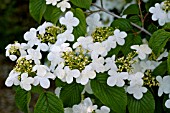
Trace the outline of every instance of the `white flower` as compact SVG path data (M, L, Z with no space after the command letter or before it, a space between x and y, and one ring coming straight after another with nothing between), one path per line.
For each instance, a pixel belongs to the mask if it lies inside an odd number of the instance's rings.
M60 45L61 51L64 52L68 52L72 51L72 48L68 46L71 44L67 43L63 43L65 44Z
M37 49L38 49L45 52L49 50L49 48L48 44L44 43L41 43L41 42L36 45L38 46Z
M33 71L37 71L36 75L38 75L34 77L34 81L33 85L37 86L39 84L44 88L46 89L50 87L50 83L49 78L54 80L56 76L53 74L49 72L49 68L47 66L43 65L36 65L33 67Z
M7 87L11 87L14 83L14 85L19 85L20 83L19 78L20 72L15 72L17 71L12 70L9 74L8 78L6 79L5 84Z
M61 54L59 52L58 54L53 52L50 52L47 57L50 62L51 60L50 70L53 72L58 63L59 64L61 62L65 61L63 60L65 59L61 58Z
M162 78L161 76L157 76L156 79L159 83L158 96L161 96L164 92L166 94L170 93L170 84L169 86L170 82L170 76L165 76Z
M56 5L58 1L61 1L59 0L46 0L46 4L52 4L54 7Z
M81 45L83 47L81 48L88 49L88 45L93 43L93 38L90 36L84 37L82 36L80 37L76 40L78 41L73 44L73 48L76 48Z
M73 113L73 112L72 108L64 108L64 113Z
M10 44L5 48L6 50L6 56L8 57L13 61L15 61L17 59L17 55L20 55L21 57L27 55L26 51L24 51L30 47L26 44L24 43L19 44L21 43L15 42L14 44ZM20 53L15 53L15 51L19 52ZM14 53L11 53L12 52Z
M61 80L63 80L66 75L64 68L63 70L64 66L64 63L61 63L61 65L60 63L54 71L54 75L55 75Z
M141 61L137 60L137 62L133 64L132 65L133 69L132 70L133 73L140 72L144 73L146 70L150 70L153 71L161 62L152 61L148 60L145 60Z
M143 87L142 88L143 83L143 79L142 79L144 76L144 74L140 72L136 72L138 73L130 75L129 76L128 80L130 80L130 86L126 87L128 88L126 89L129 94L133 94L133 96L137 99L141 99L143 97L143 93L146 93L147 92L147 88Z
M166 100L165 104L166 108L170 108L170 93L169 95L169 99L167 100Z
M74 105L73 108L73 113L91 113L95 110L97 109L97 105L93 105L93 104L90 98L86 98L86 99L82 101L79 105Z
M137 72L137 73L130 75L129 76L128 80L130 80L130 85L133 86L137 84L139 85L143 85L143 79L142 79L144 76L145 75L141 72Z
M67 66L65 66L64 69L66 74L65 77L65 81L69 84L73 82L73 78L78 78L80 75L80 71L78 69L74 69L72 70Z
M54 25L50 22L45 22L37 28L37 30L39 33L40 34L45 34L46 31L45 31L47 27L50 27Z
M129 86L127 87L127 91L129 94L133 94L134 97L139 100L140 99L143 97L143 93L146 93L147 92L147 88L143 87L140 85L136 84L136 85Z
M147 44L143 44L141 45L135 45L131 46L131 49L135 49L138 54L138 57L142 60L146 58L146 55L151 54L152 51Z
M73 78L78 78L80 75L80 71L78 69L74 69L72 70L67 66L64 67L64 63L61 63L61 65L60 63L54 71L54 74L61 80L64 82L67 82L69 84L73 82Z
M149 70L153 71L161 62L159 62L147 60L148 61L141 61L140 64L141 68L141 72L146 72L144 71Z
M167 49L156 59L157 61L162 59L163 57L167 57L168 55Z
M71 41L70 42L74 41L74 34L73 36L72 32L66 30L64 33L60 34L57 35L57 42L55 43L60 44L62 44L67 41Z
M37 30L33 28L29 29L31 30L27 32L24 34L24 39L29 42L27 43L30 47L34 47L32 46L37 45L38 47L37 48L43 51L47 51L49 47L48 46L48 45L44 43L40 43L42 42L37 38L37 32L38 30L40 34L44 34L45 32L46 27L52 26L53 24L48 22L44 22L44 24L40 26L39 26Z
M55 79L55 75L51 74L53 73L48 72L44 75L38 76L40 75L38 75L34 77L34 81L33 85L37 86L39 84L44 88L46 89L50 87L50 83L49 78L54 80Z
M96 74L94 70L91 69L93 68L89 65L87 66L86 66L84 70L83 69L80 75L76 80L77 83L81 83L82 85L86 85L89 81L89 79L94 79L96 76Z
M69 44L68 43L64 43L64 44L59 45L61 46L56 45L52 45L50 48L51 53L50 51L47 57L50 62L51 60L51 62L50 68L53 72L57 64L61 64L59 63L64 62L64 59L62 57L62 52L71 51L73 50L69 47L68 48Z
M135 62L137 63L132 64L132 72L129 73L132 74L139 72L142 72L142 68L139 61Z
M33 49L29 49L27 50L28 54L26 57L27 60L31 60L30 59L34 60L35 65L36 64L40 64L40 60L42 57L41 53L39 49L35 50Z
M102 74L105 70L106 71L104 64L104 58L102 57L98 57L100 58L93 59L91 64L88 65L91 65L92 69L96 71L98 73L102 72Z
M111 49L112 47L113 49L116 48L116 43L115 39L114 41L112 37L108 37L108 39L102 42L102 44L106 49L108 51L112 50Z
M75 17L73 17L73 13L70 11L68 11L65 15L65 17L61 17L59 21L61 24L66 26L68 28L66 29L72 32L73 31L73 27L75 27L79 24L79 20Z
M108 36L111 38L113 38L111 39L115 41L119 44L117 45L121 45L121 46L125 44L125 39L124 39L127 35L127 33L125 32L120 32L120 30L119 29L115 29L114 31L114 35L112 36Z
M21 74L21 80L20 84L21 88L25 89L27 91L31 90L31 85L34 81L35 80L31 77L28 77L28 73L25 73Z
M39 76L43 76L49 71L50 71L48 67L44 65L35 65L32 70L33 72L37 71L36 75L37 74Z
M109 113L110 112L110 108L109 108L106 106L102 106L99 111L97 108L96 113Z
M106 58L106 61L105 59L106 65L105 63L106 70L110 70L109 69L117 71L118 69L116 64L115 63L115 55L114 55L110 58L111 57Z
M149 10L150 13L153 13L152 18L152 20L156 21L157 20L160 18L161 13L163 13L163 11L160 4L158 2L157 4L156 2L155 7L151 7Z
M66 8L71 8L71 6L69 2L68 1L70 0L65 0L61 1L61 2L57 4L57 7L61 9L62 12L65 12L66 10Z
M111 86L115 86L115 85L119 87L123 87L125 83L124 80L126 80L128 77L128 72L123 72L119 73L113 70L109 70L108 74L112 76L108 77L107 82L108 85Z
M150 13L153 13L152 18L153 21L157 21L158 20L159 25L162 26L167 22L169 22L170 20L169 21L167 13L162 9L162 5L164 4L162 1L162 4L157 3L156 2L155 7L151 7L149 10Z
M107 54L107 50L106 49L101 43L97 42L96 43L90 44L89 43L89 47L88 45L90 52L91 50L91 58L93 59L97 59L99 55L104 56L108 55Z
M86 91L88 94L93 94L93 90L92 92L90 81L85 85L85 86L82 92L83 95Z
M28 30L24 35L24 38L27 42L28 40L28 44L30 47L34 47L33 46L38 44L39 42L40 44L40 41L37 37L37 30L35 28L31 28L29 32Z
M100 15L98 13L94 13L96 14L93 14L87 17L86 20L88 27L88 34L90 35L95 31L96 27L101 27L102 25L101 21L100 20Z
M61 89L62 89L62 87L58 87L55 89L55 93L57 97L59 97Z

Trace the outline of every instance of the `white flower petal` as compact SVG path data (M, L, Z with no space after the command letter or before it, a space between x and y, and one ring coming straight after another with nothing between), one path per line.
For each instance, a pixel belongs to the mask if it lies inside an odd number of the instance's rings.
M110 77L108 77L107 82L108 85L111 86L115 86L116 84L116 79L112 76ZM116 76L116 75L115 74L115 76Z
M165 106L168 108L170 108L170 99L169 99L165 102Z
M44 88L46 89L50 87L50 81L48 79L42 78L40 81L40 85Z

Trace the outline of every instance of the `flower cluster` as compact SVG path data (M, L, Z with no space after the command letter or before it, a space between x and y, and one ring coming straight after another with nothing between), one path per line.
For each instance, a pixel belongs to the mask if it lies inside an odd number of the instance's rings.
M125 43L125 38L127 37L127 33L111 27L101 27L97 21L95 25L89 23L92 21L91 16L96 16L100 19L100 15L95 14L90 16L86 19L89 30L87 29L88 34L92 34L85 36L80 36L76 42L72 33L74 29L79 23L79 19L75 17L71 11L68 11L65 16L60 18L59 21L60 25L56 26L48 21L44 23L36 29L32 28L24 34L24 39L28 42L26 43L20 44L16 41L15 44L11 44L6 47L7 50L6 55L13 61L17 59L17 63L16 65L9 75L6 81L6 86L19 85L24 89L28 91L31 90L31 85L35 86L39 85L45 89L50 87L50 83L49 79L54 80L56 77L62 81L70 84L75 81L80 84L88 86L90 90L91 89L88 84L91 79L95 79L98 73L102 73L107 72L109 76L107 79L107 84L112 87L115 86L121 87L125 87L127 93L132 94L136 99L140 99L143 97L143 93L147 93L147 88L143 85L153 86L157 85L155 78L151 77L150 72L154 70L161 62L152 61L148 60L148 56L152 51L147 44L137 45L132 45L131 49L136 51L130 53L125 57L120 57L118 58L114 55L110 57L107 56L109 51L116 48L118 45L122 47ZM44 57L48 58L46 62L42 62ZM43 52L47 53L47 56L43 56Z
M46 4L53 4L51 5L56 6L61 9L62 12L65 12L67 8L71 8L71 6L69 2L69 0L46 0Z
M109 108L105 106L103 106L99 109L97 109L98 106L97 105L93 105L93 104L90 98L88 98L90 97L86 98L79 104L78 105L74 105L73 108L65 108L65 111L63 112L68 113L94 113L92 112L99 113L109 113L110 112L110 108Z
M127 24L131 27L127 30L123 31L124 23L120 23L123 25L110 26L110 25L113 20L112 16L103 12L101 13L92 13L99 9L89 6L91 10L87 10L83 14L83 10L76 9L76 14L82 11L82 14L74 15L73 11L66 11L67 8L71 8L70 2L74 5L70 0L46 0L46 4L51 4L60 8L63 13L59 18L57 25L50 22L45 22L37 28L32 28L24 34L25 43L21 43L16 42L13 44L9 44L6 48L6 55L11 60L16 62L16 64L11 72L5 82L6 86L10 87L14 85L18 86L27 91L31 91L32 86L40 86L45 89L49 88L52 80L60 81L62 85L56 88L55 93L60 99L60 90L64 89L64 85L70 85L75 84L81 86L82 90L78 92L83 95L83 98L79 104L77 103L69 108L65 108L65 113L109 113L111 109L103 105L101 105L99 110L95 102L89 98L93 92L96 97L95 91L91 83L101 77L99 76L107 75L105 79L102 79L103 86L111 88L123 89L128 94L133 95L134 99L138 100L142 99L144 94L148 92L148 90L156 86L158 88L158 96L162 96L163 94L168 94L169 98L165 103L166 108L170 108L170 75L163 76L157 75L153 75L155 70L164 63L165 60L168 55L167 49L161 48L156 54L154 53L158 47L148 43L146 39L139 37L135 43L136 39L141 32L151 35L144 29L145 25L143 24L142 28L134 23L127 21ZM152 16L152 20L158 20L159 25L161 26L170 21L170 12L169 14L170 4L169 0L166 0L160 4L156 2L155 7L150 7L149 12L153 14ZM102 5L102 7L108 10L112 10L115 8L121 10L126 3L125 0L117 1L113 5L111 0L104 0ZM160 40L162 48L165 45L165 41ZM80 35L76 32L82 31L82 28L85 33ZM138 29L131 29L136 26L142 31L136 32ZM142 23L145 21L146 17L141 16ZM130 38L133 38L135 41L129 44ZM83 16L82 15L87 12L87 17ZM93 4L98 4L99 0L98 0ZM85 17L82 21L80 16ZM87 25L82 24L83 20ZM114 52L119 48L118 53ZM147 2L149 0L143 0L143 2ZM88 96L84 100L84 95ZM122 5L118 3L122 1ZM127 51L122 50L124 49L128 49ZM133 0L130 4L135 2ZM141 1L139 1L139 7ZM89 11L91 15L88 15ZM134 38L130 36L136 36ZM109 21L107 24L108 19L109 17ZM162 30L163 32L167 31ZM142 39L144 39L142 43ZM166 61L166 65L168 65Z
M79 20L77 18L73 17L73 13L69 11L65 15L65 17L61 17L60 20L60 25L56 26L49 22L45 22L40 26L36 29L31 27L30 31L29 31L24 34L24 38L27 42L28 43L23 43L21 44L17 42L13 44L9 44L6 48L6 56L10 58L13 62L14 61L16 60L16 64L14 68L10 73L5 83L9 87L13 85L19 85L24 89L28 91L31 90L31 85L32 85L36 86L40 84L42 87L46 89L50 87L50 83L49 79L53 79L53 81L56 77L48 65L45 65L45 62L42 62L43 56L42 52L52 52L55 46L61 48L63 52L67 48L66 44L63 43L66 41L74 41L73 28L79 24ZM50 62L50 55L48 55L49 60ZM65 23L69 21L71 22L67 23ZM56 46L59 45L61 46Z
M159 25L162 26L166 23L170 22L170 11L169 13L170 7L170 1L168 0L166 0L161 3L160 4L158 3L155 4L155 7L151 7L149 10L149 12L153 14L152 16L152 20L155 21L159 20L158 21Z

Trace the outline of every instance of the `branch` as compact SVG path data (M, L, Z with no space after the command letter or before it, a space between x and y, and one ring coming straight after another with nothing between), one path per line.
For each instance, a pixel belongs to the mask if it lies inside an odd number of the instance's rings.
M111 15L117 18L123 18L120 16L110 12L105 9L94 4L91 4L96 7L102 11L106 12L106 13ZM143 32L144 32L150 36L152 36L152 34L144 28L139 26L136 24L132 22L130 22L132 26L136 27L137 28Z
M103 0L100 0L101 4L102 9L103 7Z

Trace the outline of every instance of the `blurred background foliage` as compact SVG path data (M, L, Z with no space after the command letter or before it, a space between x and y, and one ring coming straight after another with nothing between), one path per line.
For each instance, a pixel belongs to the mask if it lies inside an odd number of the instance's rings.
M13 66L14 66L14 63L10 62L10 60L4 56L5 54L5 47L9 44L11 44L15 42L13 41L17 41L21 43L24 42L23 36L25 32L29 30L32 27L37 27L38 25L36 21L30 16L29 11L29 0L0 0L0 70L1 68L0 75L0 113L21 113L19 109L16 107L14 99L15 98L14 96L15 92L9 88L6 87L4 82Z
M0 8L0 53L3 54L5 53L5 47L9 44L15 42L13 41L24 42L23 37L24 33L30 29L32 27L38 26L37 25L37 21L36 23L30 15L29 12L29 0L0 0L1 1Z

